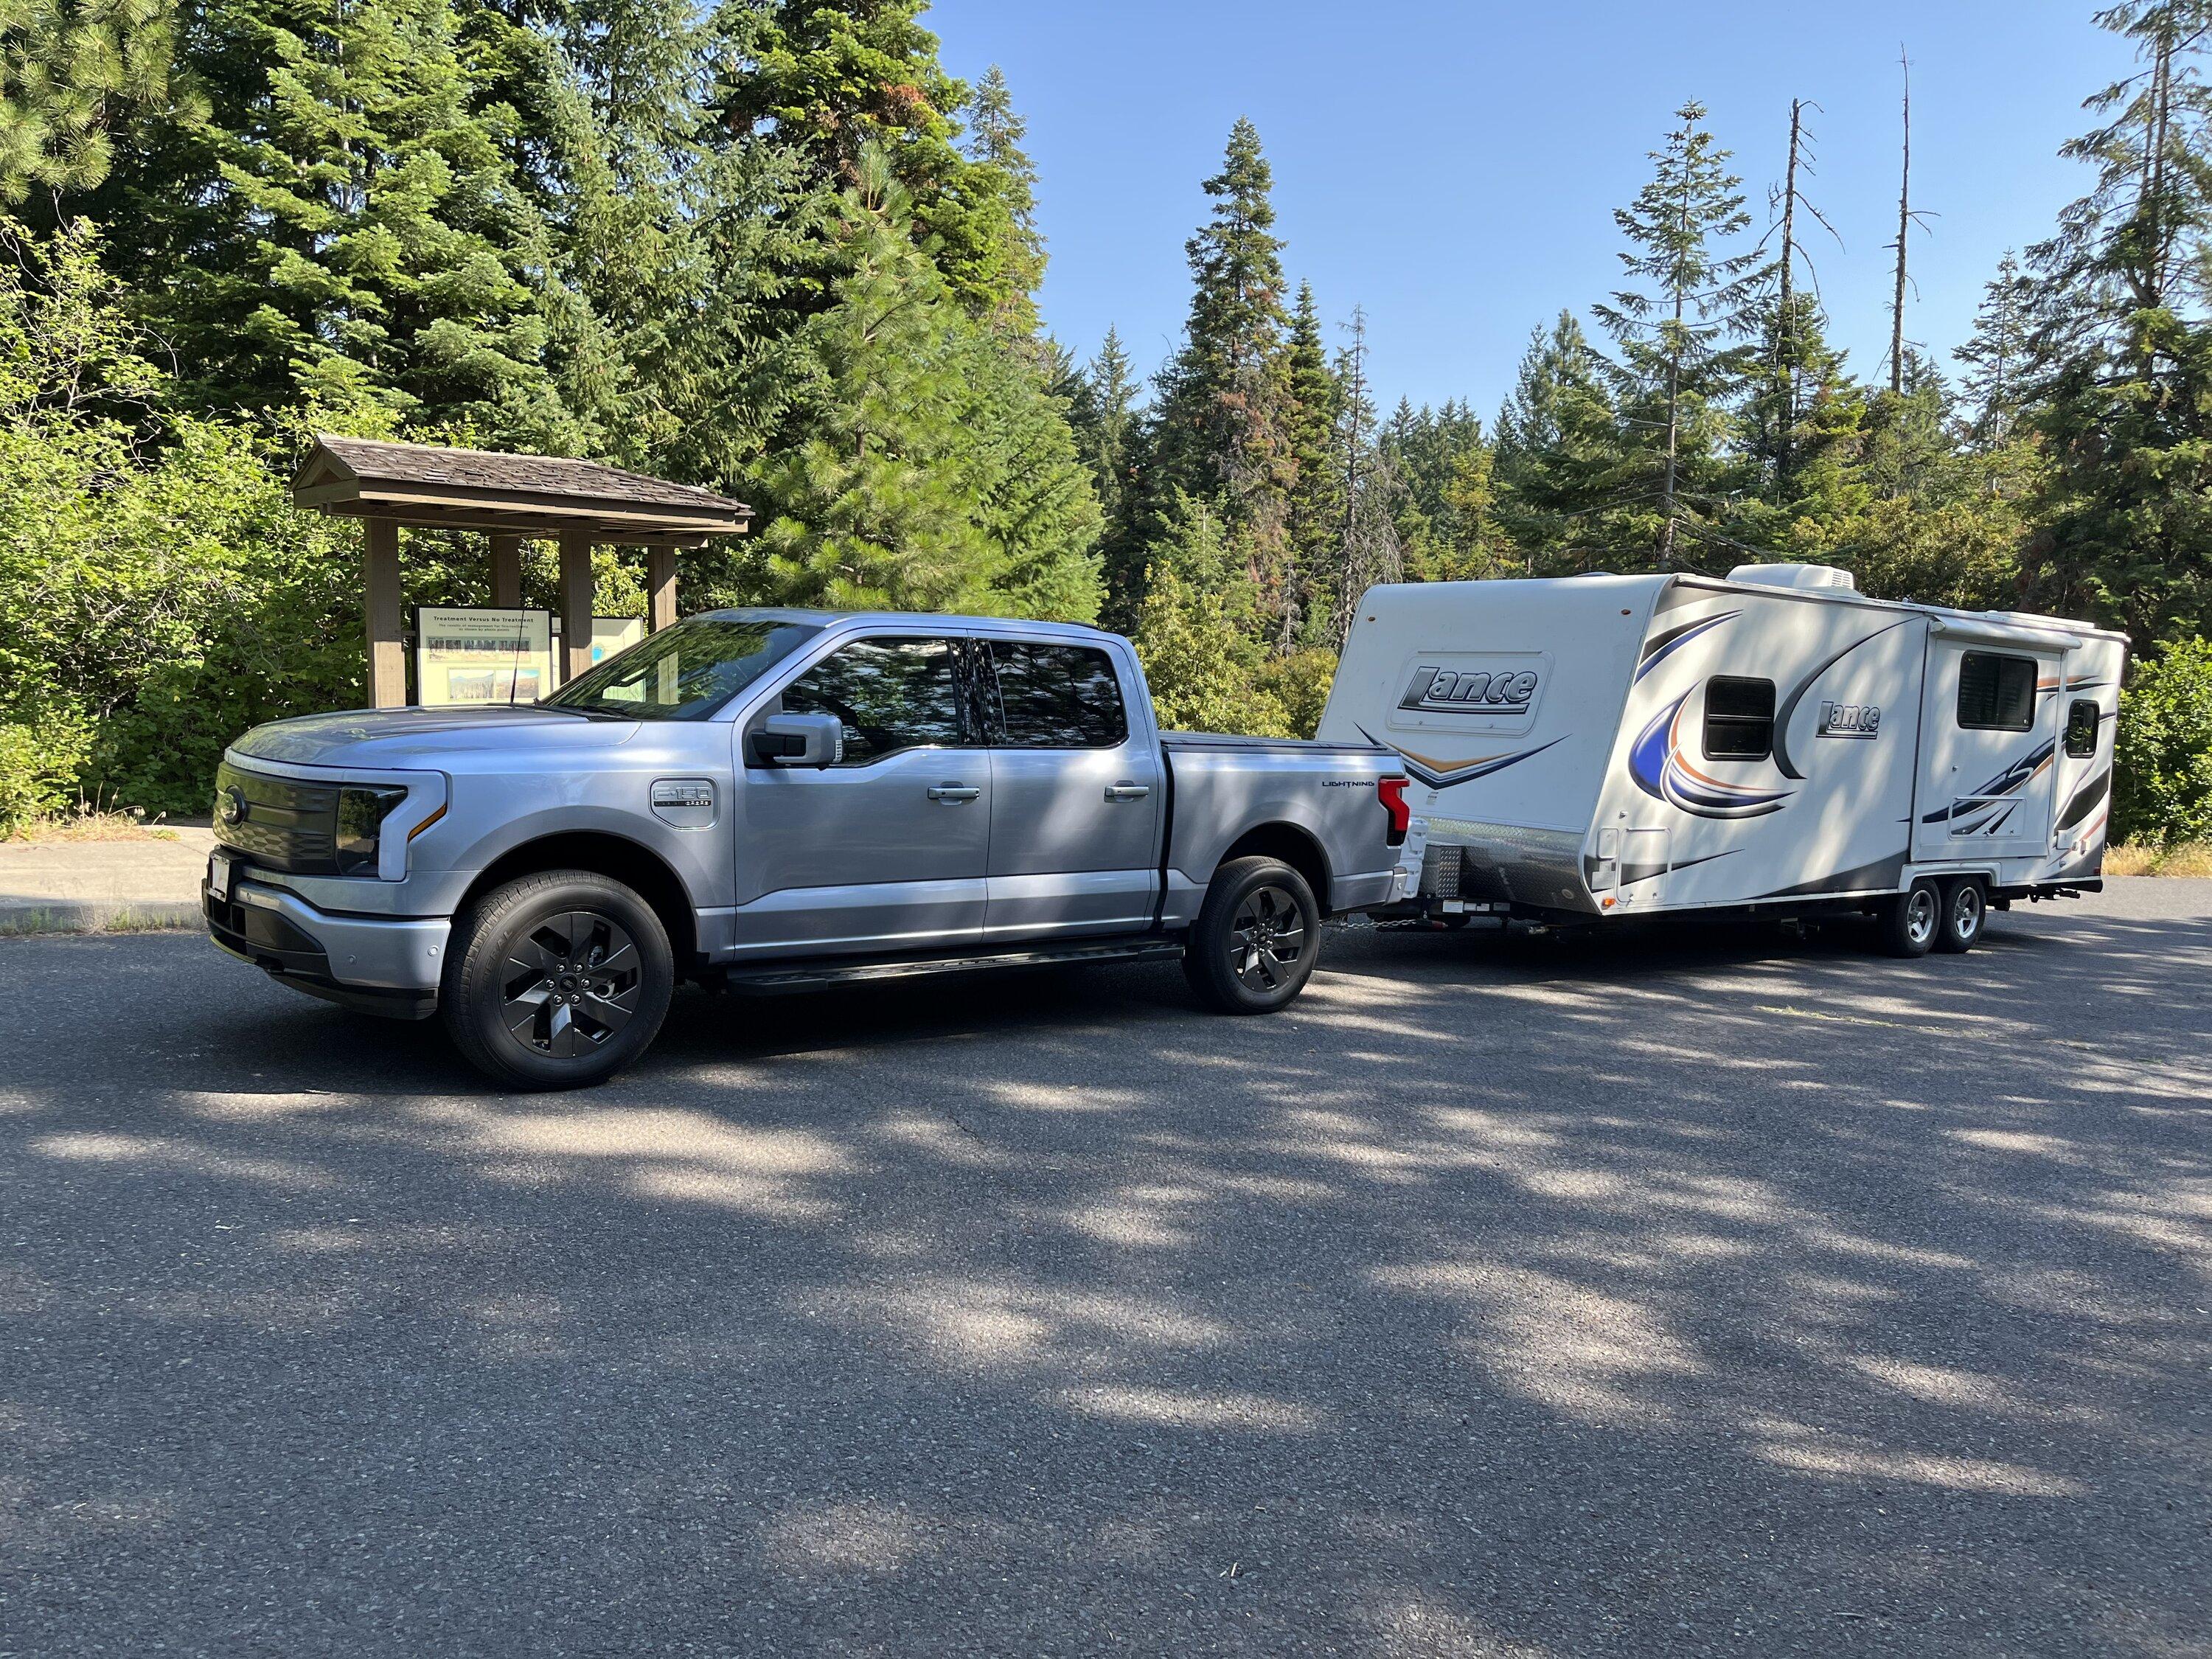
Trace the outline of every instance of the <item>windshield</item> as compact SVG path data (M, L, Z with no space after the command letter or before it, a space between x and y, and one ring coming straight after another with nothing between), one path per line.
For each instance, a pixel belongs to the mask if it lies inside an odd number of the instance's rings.
M630 719L696 720L706 718L820 630L817 625L781 620L706 615L677 623L583 673L543 701L541 706Z

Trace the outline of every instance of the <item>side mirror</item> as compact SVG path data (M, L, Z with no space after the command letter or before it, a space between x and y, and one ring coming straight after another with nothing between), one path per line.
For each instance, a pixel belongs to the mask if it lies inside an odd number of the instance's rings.
M768 717L753 739L757 757L772 765L801 768L828 768L842 760L842 724L836 716L821 714L780 714Z

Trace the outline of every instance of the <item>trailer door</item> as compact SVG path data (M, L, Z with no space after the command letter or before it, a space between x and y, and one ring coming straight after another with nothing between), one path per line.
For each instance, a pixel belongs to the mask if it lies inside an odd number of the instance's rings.
M2055 812L2056 766L2065 641L2031 630L1944 629L1940 623L1929 637L1911 854L1921 864L2044 855L2049 852Z

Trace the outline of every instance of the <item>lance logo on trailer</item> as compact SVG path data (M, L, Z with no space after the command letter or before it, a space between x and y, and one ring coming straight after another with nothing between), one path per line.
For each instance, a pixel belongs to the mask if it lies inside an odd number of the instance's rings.
M1540 675L1533 670L1459 671L1424 664L1415 668L1398 705L1405 710L1492 713L1504 714L1527 714L1539 687Z
M1842 703L1826 700L1820 704L1816 735L1826 738L1875 738L1878 734L1881 715L1880 706Z

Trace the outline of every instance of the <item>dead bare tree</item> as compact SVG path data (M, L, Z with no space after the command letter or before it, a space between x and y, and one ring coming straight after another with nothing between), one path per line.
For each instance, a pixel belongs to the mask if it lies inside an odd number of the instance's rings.
M1904 384L1905 349L1904 319L1908 279L1906 251L1909 229L1917 223L1925 230L1924 220L1929 216L1911 207L1910 184L1911 152L1911 107L1909 58L1900 46L1900 64L1903 83L1902 166L1899 212L1899 230L1893 245L1895 258L1891 341L1889 356L1890 392L1901 396Z

